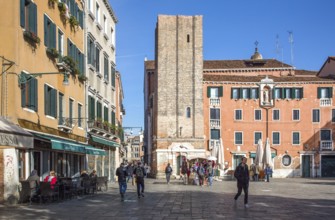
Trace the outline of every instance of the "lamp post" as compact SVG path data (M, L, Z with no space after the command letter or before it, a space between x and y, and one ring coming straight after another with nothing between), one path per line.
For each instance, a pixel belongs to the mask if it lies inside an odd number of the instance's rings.
M30 78L27 77L32 77L36 78L37 77L41 77L43 75L50 75L59 74L63 74L64 78L63 79L63 84L64 86L68 86L69 85L68 76L70 74L67 71L63 72L48 72L38 73L22 74L23 73L18 74L18 80L19 84L24 84L28 82Z

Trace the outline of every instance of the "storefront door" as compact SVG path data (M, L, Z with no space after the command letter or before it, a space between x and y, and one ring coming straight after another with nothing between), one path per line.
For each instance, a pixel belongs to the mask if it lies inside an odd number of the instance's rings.
M307 178L311 177L311 159L312 159L311 155L302 155L302 177Z

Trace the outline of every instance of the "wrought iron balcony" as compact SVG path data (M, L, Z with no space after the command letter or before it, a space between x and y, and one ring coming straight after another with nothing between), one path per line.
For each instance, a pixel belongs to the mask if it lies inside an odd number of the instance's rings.
M210 106L220 106L220 99L218 98L210 98Z
M320 147L321 151L332 151L334 150L333 143L332 141L321 141L320 143Z
M321 98L320 101L320 107L323 107L332 106L332 99L330 98Z
M210 119L210 128L220 128L220 119Z

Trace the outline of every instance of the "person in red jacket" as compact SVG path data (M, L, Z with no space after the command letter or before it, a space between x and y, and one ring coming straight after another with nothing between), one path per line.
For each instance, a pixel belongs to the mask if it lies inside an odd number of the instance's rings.
M51 188L52 189L54 189L54 187L57 181L57 177L55 175L55 171L50 171L49 175L45 177L44 182L50 182Z

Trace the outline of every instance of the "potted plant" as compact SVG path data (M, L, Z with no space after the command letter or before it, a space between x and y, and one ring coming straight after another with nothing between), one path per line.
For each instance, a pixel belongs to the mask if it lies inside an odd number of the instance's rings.
M48 2L49 6L53 6L54 8L55 3L59 1L57 0L48 0Z
M54 48L47 48L46 51L52 58L57 58L59 55L58 51Z
M68 56L64 56L62 59L63 62L68 65L71 70L74 70L76 66L75 61L71 58L73 57Z
M78 77L79 81L84 82L88 79L84 74L79 74Z
M34 33L30 31L26 30L23 32L24 37L28 40L35 44L40 44L40 38Z
M103 127L102 126L102 119L101 118L97 118L95 122L96 126L99 128Z
M61 16L66 17L68 17L68 8L66 4L61 2L58 3L58 8L60 12Z
M72 14L69 19L69 21L71 29L76 30L76 29L79 25L79 22Z

